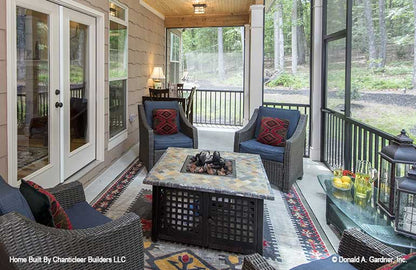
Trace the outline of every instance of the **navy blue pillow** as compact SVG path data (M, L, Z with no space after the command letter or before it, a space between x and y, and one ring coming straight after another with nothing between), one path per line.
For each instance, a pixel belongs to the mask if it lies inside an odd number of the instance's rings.
M0 175L0 216L11 212L15 212L19 213L28 218L32 220L36 220L35 219L27 202L21 193L18 188L14 188L7 184Z
M350 264L346 262L339 262L339 255L335 254L325 259L316 260L305 264L300 265L291 269L292 270L355 270L357 269Z

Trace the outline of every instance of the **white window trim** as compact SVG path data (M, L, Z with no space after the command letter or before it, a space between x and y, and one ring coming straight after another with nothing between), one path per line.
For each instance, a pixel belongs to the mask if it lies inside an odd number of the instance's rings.
M115 147L120 144L128 138L128 133L127 129L124 129L124 130L120 132L115 135L110 139L109 138L108 146L108 150L110 150L114 148Z
M125 125L126 125L125 129L121 131L112 137L108 139L108 150L112 149L120 144L128 138L128 62L127 65L127 73L125 77L110 78L110 53L108 53L108 74L109 82L116 81L125 80L125 110ZM113 3L118 6L125 10L125 19L123 20L119 18L109 15L109 25L111 21L112 21L127 27L127 38L126 42L127 58L128 59L129 46L128 45L129 28L128 11L129 11L127 6L115 0L109 0L109 3ZM108 113L108 129L110 129L110 110ZM110 35L108 35L108 51L110 51ZM111 101L109 96L108 103ZM108 31L110 31L110 24L109 26ZM110 89L107 90L110 91Z
M105 14L96 10L79 3L73 0L51 0L49 1L65 7L81 12L96 18L96 29L97 33L96 40L97 55L96 60L96 74L97 78L96 87L96 140L96 158L95 167L105 160L105 119L104 115L105 109L105 56ZM17 178L17 120L15 106L9 106L9 104L16 104L16 90L15 64L16 54L14 46L15 38L16 33L12 26L14 26L15 16L16 0L8 0L6 3L6 16L7 58L7 128L8 166L8 183L14 186L18 186L19 182Z
M179 63L180 51L181 40L180 36L172 32L170 32L171 36L170 37L170 62L173 63ZM173 52L173 46L174 38L172 37L176 37L177 38L179 42L178 55L178 60L172 60Z

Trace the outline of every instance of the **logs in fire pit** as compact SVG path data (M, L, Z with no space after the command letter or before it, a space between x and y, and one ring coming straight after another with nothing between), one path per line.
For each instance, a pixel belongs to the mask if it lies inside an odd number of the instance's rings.
M234 176L233 170L235 165L233 160L228 160L221 157L219 152L217 150L211 155L209 151L203 151L193 156L188 156L185 162L184 167L185 171L191 173L207 174L211 175L228 176Z

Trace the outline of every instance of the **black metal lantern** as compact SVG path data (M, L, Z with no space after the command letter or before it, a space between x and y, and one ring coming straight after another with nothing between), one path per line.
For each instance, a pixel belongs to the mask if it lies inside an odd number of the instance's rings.
M416 149L413 144L413 140L407 136L405 130L402 130L400 135L396 136L390 145L384 146L380 153L380 165L378 187L378 204L385 213L391 217L394 217L395 183L396 178L400 177L404 177L412 164L416 163Z
M396 197L395 216L396 214L395 223L395 231L401 234L408 235L406 236L416 237L416 164L408 173L407 177L398 178L396 188Z

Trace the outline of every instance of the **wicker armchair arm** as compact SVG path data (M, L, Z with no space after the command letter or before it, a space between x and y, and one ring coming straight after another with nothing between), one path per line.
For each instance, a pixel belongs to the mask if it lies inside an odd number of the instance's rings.
M285 180L283 183L282 189L284 192L288 192L293 182L299 174L299 170L302 170L303 166L303 158L305 145L306 135L306 131L307 115L301 115L298 124L294 133L286 142L284 157L284 171L287 172L285 176Z
M244 261L243 263L242 270L276 270L271 266L269 265L265 258L264 258L260 255L256 253L256 254L249 255L244 257Z
M240 143L254 138L257 120L258 114L258 109L255 109L255 110L247 125L243 128L237 131L236 131L235 135L234 144L234 152L239 152L240 148Z
M185 115L184 111L183 111L182 107L179 107L179 114L180 126L184 134L193 139L193 145L196 150L198 147L198 132L196 128L196 127L193 126Z
M352 265L358 269L366 269L364 270L376 269L380 267L386 263L379 263L369 262L369 257L380 258L394 258L403 256L404 254L388 246L387 246L368 235L355 228L352 228L344 231L339 246L338 252L340 256L347 258L352 258L356 256L360 257L365 257L367 262L362 262Z
M143 241L141 225L139 217L133 213L129 213L118 219L97 227L79 230L70 230L56 229L38 224L16 213L10 213L0 217L0 238L9 256L22 257L35 256L47 256L51 258L55 256L64 258L71 257L86 258L89 256L94 257L112 258L117 257L121 258L125 256L126 262L118 264L103 263L95 264L50 264L52 265L41 264L37 265L37 269L122 269L143 269ZM22 264L17 267L20 269L30 269L31 264Z
M85 196L83 187L81 183L77 181L76 181L65 184L62 184L57 186L53 188L48 189L49 192L56 197L61 206L65 209L72 207L74 204L85 201Z
M299 119L298 124L292 136L285 142L290 145L297 144L298 142L302 142L302 138L304 140L306 136L305 130L306 132L307 115L301 115ZM304 134L302 133L305 133L305 136L303 136Z
M139 116L139 132L140 136L139 151L139 157L144 163L147 169L149 170L153 167L154 155L154 135L153 130L147 122L146 115L144 110L144 106L139 104L138 106Z

